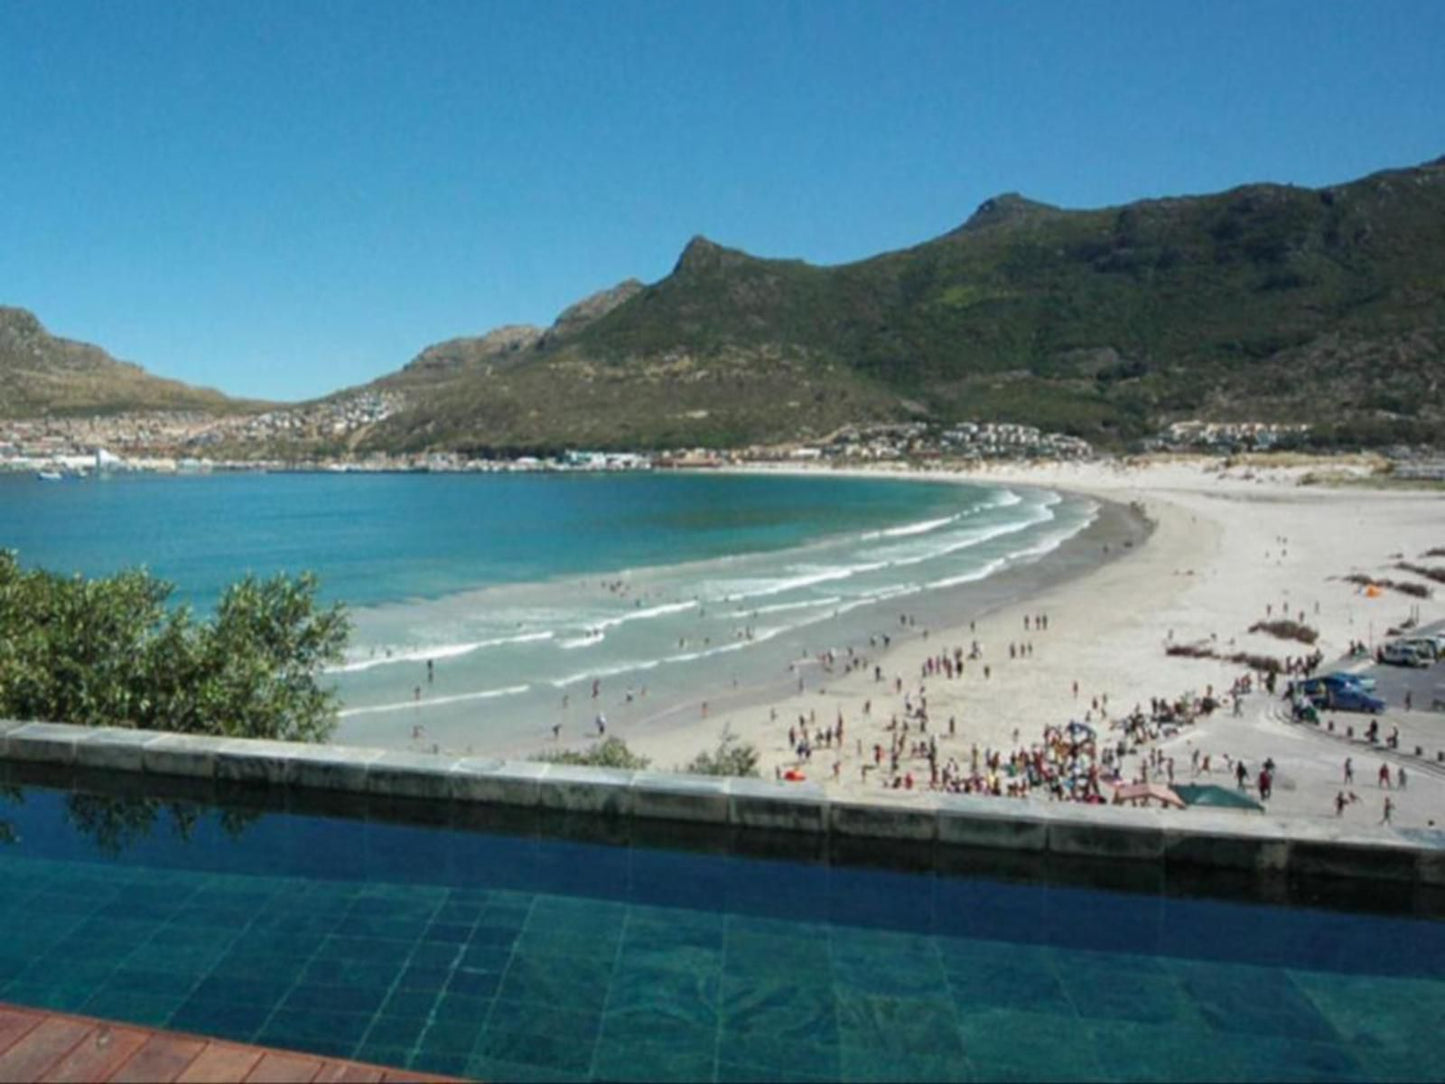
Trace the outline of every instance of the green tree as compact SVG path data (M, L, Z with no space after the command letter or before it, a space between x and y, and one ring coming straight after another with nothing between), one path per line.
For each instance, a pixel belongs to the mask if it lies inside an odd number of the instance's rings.
M621 738L609 737L582 750L563 750L549 751L537 755L532 759L553 763L639 770L644 769L650 764L649 758L632 752Z
M704 775L742 777L758 777L760 753L754 744L741 742L729 728L724 727L715 750L701 752L681 770L687 773Z
M189 607L167 607L174 587L138 569L103 578L65 577L41 570L23 570L13 552L0 550L0 714L12 718L288 740L325 740L336 725L336 692L320 683L325 666L341 660L350 625L343 606L318 607L315 576L246 577L226 589L212 618L198 622Z

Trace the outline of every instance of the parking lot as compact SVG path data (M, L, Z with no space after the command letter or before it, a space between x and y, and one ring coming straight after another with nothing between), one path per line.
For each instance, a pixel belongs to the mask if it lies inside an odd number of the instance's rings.
M1375 694L1384 699L1390 708L1403 709L1408 691L1414 711L1430 711L1436 698L1445 701L1445 660L1438 661L1425 669L1373 663L1358 669L1358 662L1350 666L1347 660L1340 665L1328 669L1347 669L1360 674L1375 677L1377 684ZM1411 635L1440 632L1445 629L1445 621L1411 631ZM1441 725L1445 728L1445 712L1441 712Z

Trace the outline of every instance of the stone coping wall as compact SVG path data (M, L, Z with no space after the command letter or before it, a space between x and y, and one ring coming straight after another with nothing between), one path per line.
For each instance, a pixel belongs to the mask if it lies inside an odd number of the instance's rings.
M839 842L870 841L1141 862L1265 874L1343 877L1445 887L1445 832L1337 826L1331 822L1225 810L1166 810L1053 803L916 792L875 801L828 796L818 784L720 778L324 745L212 737L126 729L0 721L0 758L13 762L264 787L471 806L519 807L614 819L810 834Z

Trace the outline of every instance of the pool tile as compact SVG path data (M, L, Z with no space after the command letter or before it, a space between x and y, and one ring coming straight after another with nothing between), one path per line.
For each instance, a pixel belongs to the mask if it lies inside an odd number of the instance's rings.
M343 920L335 929L335 934L340 937L373 938L411 942L419 941L431 925L426 917L394 917L352 914Z
M630 911L620 951L620 961L623 966L642 966L691 972L712 971L721 968L724 954L725 926L722 915L701 916L694 912L678 909L635 908Z
M388 1013L375 1018L363 1041L363 1045L380 1045L393 1048L403 1048L409 1050L415 1047L431 1022L424 1016L401 1016Z
M512 959L497 995L499 1001L519 1001L596 1012L600 1012L607 999L613 968L613 960L575 956L527 955L519 953Z
M339 986L355 984L371 988L379 987L390 988L407 970L403 964L388 962L374 962L362 959L334 959L313 959L304 964L304 969L293 975L292 981L310 984ZM294 961L290 966L295 967Z
M1055 950L1055 967L1066 992L1080 1016L1093 1019L1114 1019L1181 1026L1203 1026L1205 1021L1199 1005L1187 993L1177 975L1163 968L1157 958L1130 954L1082 952L1074 950Z
M565 1072L556 1067L510 1062L484 1056L474 1056L467 1061L464 1071L458 1074L470 1079L495 1082L499 1084L581 1084L592 1079L587 1072Z
M912 1051L902 1056L875 1049L844 1046L842 1050L840 1079L848 1083L907 1084L914 1082L936 1082L942 1084L975 1080L975 1071L969 1060L960 1054L944 1054L925 1049Z
M299 976L307 965L306 959L284 954L261 954L229 953L215 962L211 972L217 976L236 979L273 980ZM154 958L147 954L147 960Z
M473 970L486 971L503 971L510 961L513 951L511 944L501 945L489 944L472 944L463 949L457 959L457 966Z
M199 983L204 972L193 972L181 969L163 971L139 968L132 960L120 966L106 981L106 986L141 994L162 995L188 995Z
M724 1031L733 1036L758 1036L788 1040L816 1042L834 1042L837 1036L838 1018L837 994L831 983L809 979L750 975L745 978L725 973L721 990L721 1009Z
M735 929L730 923L724 953L724 969L728 972L790 974L804 973L822 976L830 974L831 958L827 935L810 932L791 936L755 933L745 929Z
M420 1050L413 1057L412 1071L448 1076L462 1077L471 1061L470 1055L466 1054Z
M497 971L479 971L459 969L451 972L447 985L448 994L490 999L499 991L502 980L502 973Z
M841 1075L840 1049L830 1041L818 1041L798 1038L796 1034L784 1037L760 1033L742 1033L731 1030L725 1025L719 1036L718 1057L720 1076L723 1065L767 1074L767 1079L781 1079L803 1077L810 1079L837 1080ZM743 1073L734 1071L732 1078L741 1077Z
M618 970L614 975L606 1005L608 1014L652 1010L705 1027L717 1028L720 993L720 976L715 972L688 972L669 969L629 966Z
M1343 975L1335 973L1295 971L1289 973L1292 982L1329 1023L1339 1040L1353 1047L1391 1051L1407 1051L1417 1048L1421 1036L1437 1031L1445 1019L1445 983L1405 977Z
M394 1069L408 1069L413 1052L410 1046L396 1046L367 1041L358 1045L352 1056L355 1060L375 1065L385 1066Z
M226 1001L242 1004L275 1006L285 997L290 987L287 982L265 979L241 979L226 977L212 976L200 981L194 988L191 995L202 1000Z
M314 1010L324 1010L329 1012L373 1014L385 1000L389 991L389 985L329 985L304 983L292 986L282 1003L280 1012L308 1012Z
M90 985L68 986L31 982L13 981L0 988L0 998L18 1005L34 1008L42 1008L77 1013L92 994L94 989Z
M491 1010L493 999L488 996L473 996L449 991L438 999L431 1015L434 1020L439 1021L469 1023L479 1030L486 1022Z
M1116 1081L1146 1084L1161 1080L1184 1081L1245 1081L1273 1078L1268 1074L1261 1078L1250 1077L1232 1054L1232 1040L1208 1029L1186 1028L1121 1021L1094 1021L1081 1025L1080 1038L1092 1043L1092 1052L1107 1077Z
M682 1049L646 1042L633 1042L626 1044L613 1044L603 1041L596 1049L590 1075L593 1080L624 1082L657 1082L667 1084L678 1081L712 1081L716 1058L712 1050Z
M324 1040L329 1044L325 1051L330 1052L340 1047L352 1051L359 1043L371 1024L371 1018L364 1014L335 1012L317 1009L301 1010L282 1009L276 1011L257 1033L255 1042L260 1045L321 1051L316 1044Z
M1282 1037L1321 1042L1337 1042L1340 1037L1327 1019L1284 972L1234 963L1172 960L1166 962L1166 968L1179 978L1187 995L1194 1000L1201 1015L1212 1029L1221 1033Z
M610 1007L601 1017L601 1040L615 1045L630 1043L649 1043L683 1049L696 1050L704 1047L710 1050L717 1044L718 1021L705 1022L665 1007L630 1007L615 1009Z
M859 1053L868 1051L887 1056L888 1062L895 1065L907 1062L912 1053L926 1053L937 1058L963 1060L964 1052L958 1030L959 1018L953 1003L946 997L878 997L840 989L838 996L838 1035L844 1050Z
M401 969L396 978L395 985L397 989L429 992L434 994L441 991L448 983L452 974L452 969L447 967L433 967L412 965Z
M327 937L316 953L316 959L339 959L365 961L372 963L404 963L411 954L413 946L411 941L379 938L332 935Z
M437 943L445 943L460 945L469 942L475 927L471 924L457 924L433 922L426 927L421 936L422 942Z
M535 899L529 912L526 926L528 930L539 927L546 929L561 927L578 934L608 935L620 930L627 916L627 906L619 902L585 897L570 897L539 894Z
M167 1026L175 1030L203 1035L211 1035L248 1042L266 1022L274 1009L274 1005L235 1002L208 998L193 997L179 1006L171 1016Z
M830 946L833 974L840 988L878 995L907 996L935 995L947 990L944 970L936 944L932 939L912 934L866 930L846 929L834 931Z
M1055 1015L1075 1015L1075 1009L1055 970L1055 950L1037 945L949 937L938 939L939 952L951 997L961 1009L1001 1008Z
M616 957L621 938L621 926L606 932L588 933L576 933L564 926L536 927L529 924L516 941L514 951L520 954L542 954L556 956L590 957L611 960Z
M1266 1038L1251 1036L1232 1036L1228 1042L1229 1057L1239 1065L1245 1079L1290 1082L1364 1081L1370 1078L1364 1067L1343 1045L1316 1043L1284 1038Z
M1095 1081L1107 1078L1076 1015L1062 1016L1003 1009L960 1010L959 1031L966 1056L978 1080L1037 1081Z
M770 1067L763 1067L742 1063L723 1057L718 1061L715 1079L721 1084L825 1084L840 1079L839 1075L830 1076Z
M478 1041L474 1054L483 1058L575 1074L584 1075L590 1071L595 1047L595 1035L559 1033L527 1029L516 1030L489 1025Z
M446 1020L433 1020L417 1041L416 1050L420 1053L465 1057L473 1053L483 1029L482 1019L450 1019Z

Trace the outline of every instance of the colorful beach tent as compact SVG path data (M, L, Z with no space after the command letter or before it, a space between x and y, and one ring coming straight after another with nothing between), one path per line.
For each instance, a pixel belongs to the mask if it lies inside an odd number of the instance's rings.
M1264 811L1264 806L1243 792L1236 789L1207 784L1177 785L1175 790L1187 805L1217 808L1232 808Z
M1163 805L1178 808L1184 808L1186 804L1175 791L1166 785L1153 783L1136 783L1117 786L1113 797L1114 804L1142 800L1146 806L1151 798Z

